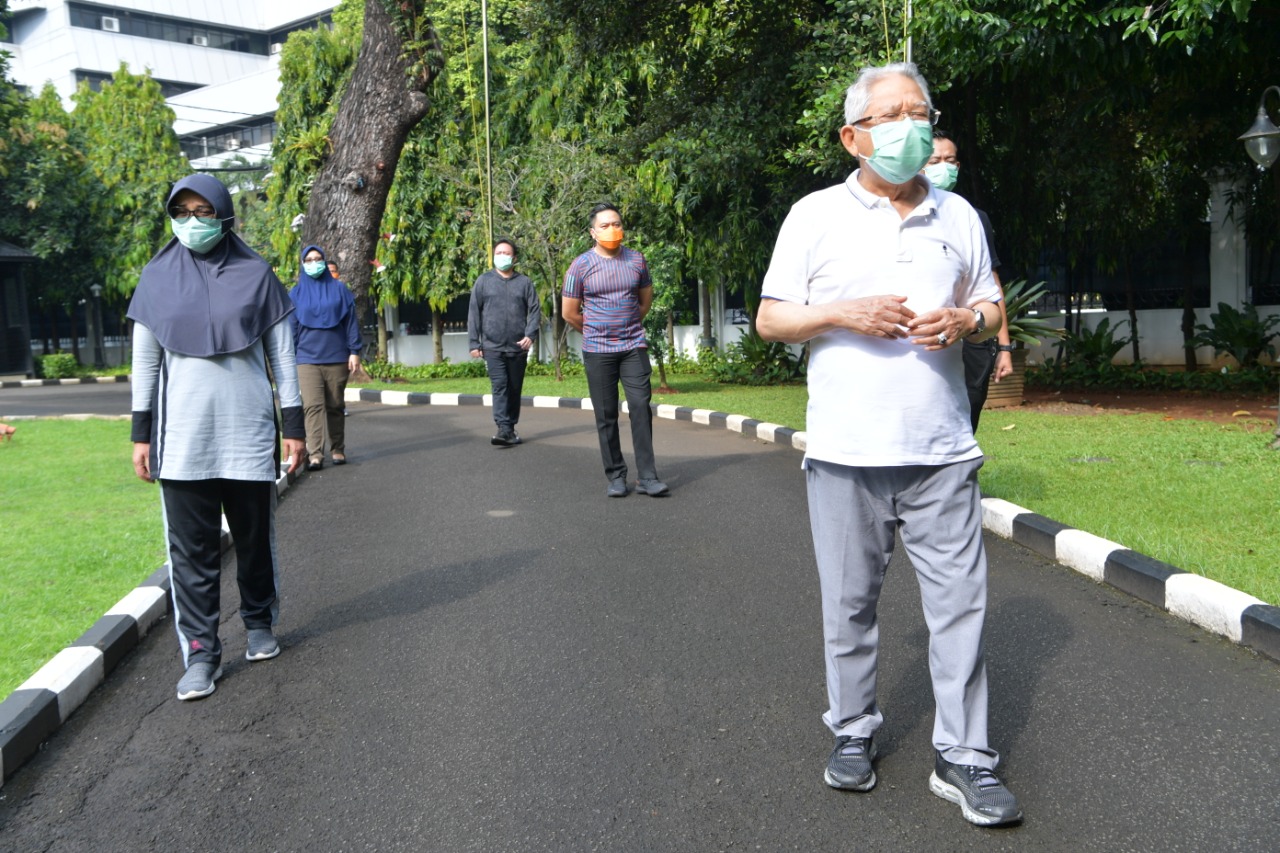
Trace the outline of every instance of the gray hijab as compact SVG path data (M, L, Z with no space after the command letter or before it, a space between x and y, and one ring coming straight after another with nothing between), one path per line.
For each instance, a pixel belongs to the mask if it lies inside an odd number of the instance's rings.
M176 195L187 189L207 200L223 223L223 239L205 255L190 251L174 237L144 267L126 315L150 329L164 349L189 356L208 357L238 352L257 342L266 331L294 310L286 291L267 262L233 232L234 208L230 193L220 181L210 175L195 174L176 182L165 204L166 214Z

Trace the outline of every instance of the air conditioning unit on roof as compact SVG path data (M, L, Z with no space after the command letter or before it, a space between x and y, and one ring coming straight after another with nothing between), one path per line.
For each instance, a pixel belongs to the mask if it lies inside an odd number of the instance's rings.
M208 47L208 37L203 35L194 35L192 38L192 45L203 47Z
M114 17L104 16L100 20L101 30L109 32L118 33L120 32L119 19Z

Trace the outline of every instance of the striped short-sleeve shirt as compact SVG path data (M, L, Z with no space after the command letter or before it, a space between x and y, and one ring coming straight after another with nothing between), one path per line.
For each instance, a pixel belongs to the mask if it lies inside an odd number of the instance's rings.
M604 257L591 249L576 258L567 271L562 291L564 297L581 300L583 316L583 352L600 353L624 352L646 347L638 296L640 290L651 287L651 280L644 256L639 252L623 246L615 258Z

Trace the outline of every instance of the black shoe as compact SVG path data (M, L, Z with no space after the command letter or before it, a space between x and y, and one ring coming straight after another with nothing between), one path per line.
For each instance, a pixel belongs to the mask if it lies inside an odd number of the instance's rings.
M863 792L871 790L877 784L872 762L878 753L872 737L838 736L824 775L825 782L833 788Z
M512 442L509 439L509 432L506 430L501 430L491 438L491 444L495 446L510 446Z
M619 477L610 481L607 491L607 497L616 498L626 497L629 493L627 483L625 477Z
M974 766L953 764L946 761L939 752L935 758L935 769L929 780L930 790L937 796L960 805L964 818L971 823L982 826L993 826L1021 821L1023 814L1015 797L994 774L990 769Z
M515 446L521 444L522 440L513 428L508 432L508 441L511 446Z

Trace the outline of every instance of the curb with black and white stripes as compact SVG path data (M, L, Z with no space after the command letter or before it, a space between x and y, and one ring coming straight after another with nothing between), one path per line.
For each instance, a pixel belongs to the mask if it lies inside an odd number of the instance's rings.
M172 609L171 587L168 564L164 564L122 599L72 644L60 652L0 703L0 787L23 764L36 753L44 740L61 726L129 652L138 646L148 631ZM296 473L281 473L276 482L277 494L282 496L300 475ZM232 540L224 517L220 545L223 553L231 547Z
M982 499L984 528L1069 567L1101 583L1105 583L1198 626L1280 661L1280 609L1232 588L1077 529L1073 529L1003 500L987 497ZM806 448L806 433L788 427L722 412L654 403L653 410L658 417L719 427L759 440L789 446L803 452ZM347 402L369 402L390 405L491 405L491 395L427 393L348 389ZM590 399L534 396L522 400L533 407L592 409Z
M1280 661L1280 609L1236 590L999 499L982 498L985 529L1212 632ZM69 647L62 651L0 703L0 785L28 760L164 615L172 608L167 564L124 598ZM806 433L794 429L730 413L661 404L652 405L657 417L722 428L745 436L805 451ZM400 405L492 406L492 395L407 392L347 389L345 401ZM523 404L537 408L593 409L589 399L536 396L523 398ZM23 387L75 383L81 380L27 380L0 383L0 387ZM276 482L281 495L297 480L297 473L282 475ZM224 522L222 549L232 543ZM108 377L97 381L127 381L127 377Z

